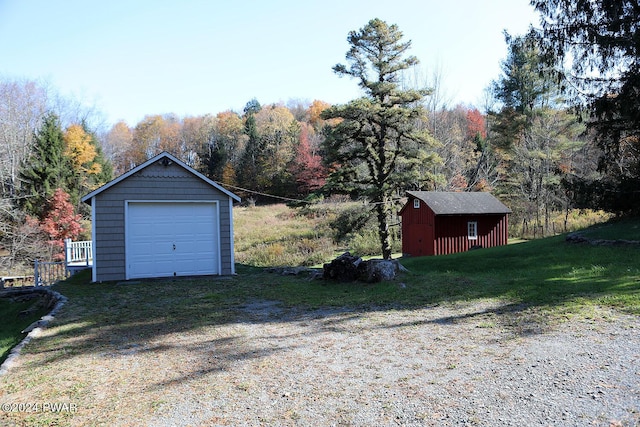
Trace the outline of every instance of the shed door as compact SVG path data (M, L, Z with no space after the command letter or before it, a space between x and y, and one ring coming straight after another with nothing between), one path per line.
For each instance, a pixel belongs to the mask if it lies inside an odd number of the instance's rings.
M129 202L127 212L126 248L127 270L127 278L160 277L174 276L219 274L220 257L219 252L217 204L207 202Z

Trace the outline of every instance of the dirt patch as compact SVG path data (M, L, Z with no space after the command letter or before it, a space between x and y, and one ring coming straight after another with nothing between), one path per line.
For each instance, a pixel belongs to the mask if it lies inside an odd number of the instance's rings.
M334 309L310 311L286 308L276 301L250 301L234 309L234 320L181 333L169 333L142 340L133 329L128 334L103 332L90 348L82 345L98 336L96 330L81 323L65 323L65 328L78 328L73 340L57 339L66 331L53 327L45 331L51 340L30 350L10 374L0 379L0 403L50 401L74 403L75 413L0 413L0 420L24 425L47 422L64 425L137 425L169 426L194 425L301 425L404 426L503 425L618 425L631 426L640 424L640 319L597 309L592 320L547 324L529 309L493 301L469 304L441 305L413 310L395 309L366 310Z

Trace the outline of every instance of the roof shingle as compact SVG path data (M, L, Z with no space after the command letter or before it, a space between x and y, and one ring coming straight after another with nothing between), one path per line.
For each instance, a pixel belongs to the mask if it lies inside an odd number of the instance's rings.
M419 199L429 206L436 215L452 215L475 214L502 214L511 213L511 210L503 204L495 197L491 194L486 192L447 192L425 191L407 191L408 195Z

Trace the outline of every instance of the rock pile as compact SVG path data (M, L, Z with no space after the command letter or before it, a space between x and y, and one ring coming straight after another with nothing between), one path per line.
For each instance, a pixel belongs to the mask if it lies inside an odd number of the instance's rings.
M385 260L375 259L366 261L359 257L351 255L348 251L323 266L323 279L347 282L359 280L369 283L379 282L385 280L391 280L395 278L398 272L404 269L397 260Z

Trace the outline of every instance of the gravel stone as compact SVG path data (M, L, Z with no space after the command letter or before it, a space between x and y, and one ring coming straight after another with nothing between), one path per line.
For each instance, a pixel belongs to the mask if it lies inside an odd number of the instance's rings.
M386 426L639 426L640 419L640 318L607 312L600 320L570 320L553 325L524 321L527 315L491 302L435 306L414 310L393 309L362 311L343 309L305 311L284 308L272 301L254 301L239 309L237 331L253 348L253 356L230 361L225 368L209 374L218 387L216 396L190 393L188 382L173 390L171 402L149 420L149 426L205 425Z

